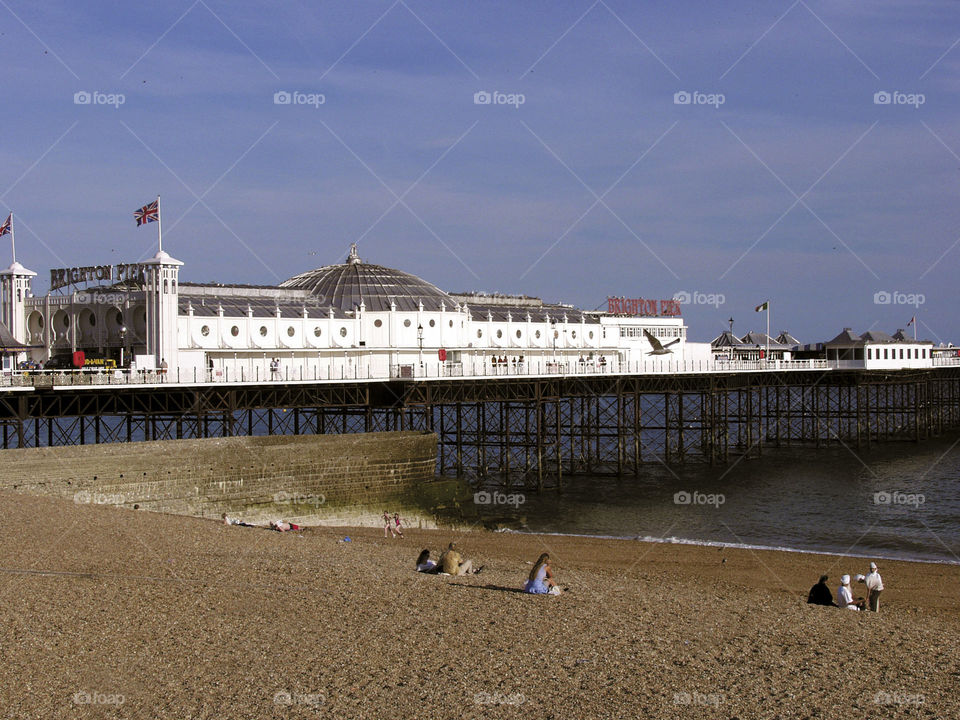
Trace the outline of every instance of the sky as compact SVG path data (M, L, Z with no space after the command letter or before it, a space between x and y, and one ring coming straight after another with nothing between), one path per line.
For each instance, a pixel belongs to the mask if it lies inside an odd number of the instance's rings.
M160 194L164 250L183 262L182 281L272 284L314 267L341 262L355 242L364 261L399 268L453 292L480 291L531 295L588 309L605 309L607 297L681 298L690 340L709 341L734 322L735 333L766 329L767 318L753 308L769 300L772 333L787 330L803 342L827 341L844 328L893 332L916 316L920 338L960 344L955 278L960 256L960 15L951 1L634 3L623 0L504 3L406 0L266 3L184 0L150 4L0 0L0 73L3 104L0 144L0 214L14 212L17 260L38 273L33 292L46 293L51 268L140 261L157 252L156 223L136 228L132 212ZM3 237L0 265L9 265L11 248Z

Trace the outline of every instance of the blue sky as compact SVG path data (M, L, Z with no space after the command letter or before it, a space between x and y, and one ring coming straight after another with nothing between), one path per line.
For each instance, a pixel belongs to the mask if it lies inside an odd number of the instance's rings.
M165 249L184 262L183 280L271 284L313 267L341 261L353 241L365 260L410 271L448 290L524 293L589 308L605 307L607 295L664 299L685 291L694 302L683 306L693 339L710 340L734 318L737 333L765 327L753 306L770 299L774 331L788 329L805 343L829 339L843 326L892 332L917 314L923 338L960 342L955 283L960 251L960 16L951 2L632 3L621 0L513 3L392 2L258 3L182 0L146 8L122 3L30 3L1 0L0 65L4 102L0 168L0 213L15 212L18 260L39 273L34 290L45 293L50 267L137 261L156 252L156 227L135 228L132 210L161 194ZM475 103L476 92L496 92L513 103ZM301 93L302 104L275 104L277 92ZM74 95L86 92L103 103L77 104Z

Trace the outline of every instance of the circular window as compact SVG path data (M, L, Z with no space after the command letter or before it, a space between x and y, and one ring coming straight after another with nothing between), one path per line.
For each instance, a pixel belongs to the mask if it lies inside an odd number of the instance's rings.
M404 327L409 327L411 326L411 322L409 319L405 319L403 325L404 323Z
M315 337L320 337L322 333L322 331L320 327L315 327L313 330Z
M239 330L238 326L233 326L231 329L231 335L235 337L239 335Z
M535 336L538 340L541 336L541 332L540 330L536 330L535 332Z
M295 329L293 326L289 326L287 330L287 333L288 337L294 337L296 333Z
M341 327L340 330L340 336L342 337L346 337L347 335L347 330L345 327Z
M577 335L576 331L572 331L572 338L574 338L575 339Z
M382 320L378 319L377 318L374 322L374 326L378 328L382 327Z
M453 328L453 320L450 320L449 323L449 327Z
M201 334L204 336L208 336L210 332L210 330L209 326L205 325L204 324L201 328Z
M261 326L259 330L259 334L263 337L267 336L268 330L266 326Z
M522 332L519 330L517 330L516 332L516 336L519 340L522 336Z
M429 320L429 325L430 327L434 327L435 325L435 321L436 320L433 319Z
M496 335L498 339L501 338L502 338L502 330L499 330L498 328Z
M591 331L589 333L589 339L593 339L594 337L594 333L595 332Z
M477 332L477 337L480 338L483 336L483 332L482 329L478 329Z

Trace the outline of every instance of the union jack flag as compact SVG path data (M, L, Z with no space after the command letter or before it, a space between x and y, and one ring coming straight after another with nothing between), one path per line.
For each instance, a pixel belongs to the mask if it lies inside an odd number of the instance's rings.
M155 222L159 220L159 214L158 201L155 201L142 207L134 213L134 217L138 226L151 222Z
M8 217L0 226L0 237L11 232L12 218L12 212Z
M916 316L913 316L909 322L907 323L907 327L908 327L916 322Z

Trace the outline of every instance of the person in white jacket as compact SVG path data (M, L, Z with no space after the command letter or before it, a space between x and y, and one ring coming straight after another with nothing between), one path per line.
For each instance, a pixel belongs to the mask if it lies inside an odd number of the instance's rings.
M841 577L841 585L837 593L837 605L842 608L858 611L864 608L865 602L863 598L859 598L855 601L853 598L850 586L850 576L846 574Z
M870 611L879 612L879 596L883 589L882 579L878 571L878 568L875 562L870 562L870 572L865 577L864 581L868 592L868 601Z

